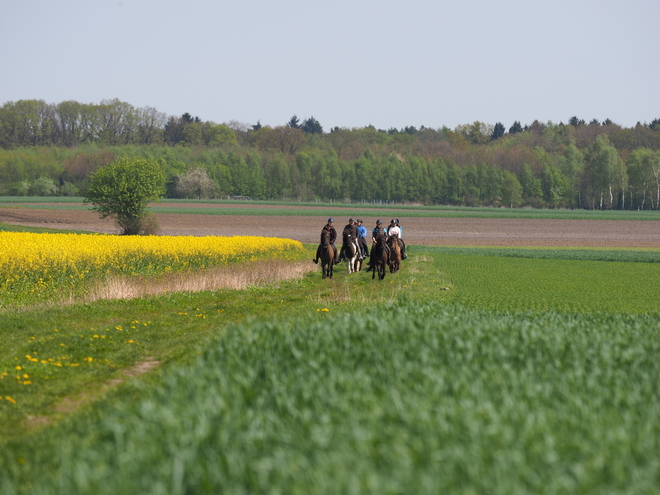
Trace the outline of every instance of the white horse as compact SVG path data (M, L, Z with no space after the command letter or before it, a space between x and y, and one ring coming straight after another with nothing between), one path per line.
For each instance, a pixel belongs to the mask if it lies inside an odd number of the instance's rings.
M358 245L356 239L351 239L349 234L349 242L346 247L345 254L347 261L347 273L349 274L359 272L361 269L362 262Z

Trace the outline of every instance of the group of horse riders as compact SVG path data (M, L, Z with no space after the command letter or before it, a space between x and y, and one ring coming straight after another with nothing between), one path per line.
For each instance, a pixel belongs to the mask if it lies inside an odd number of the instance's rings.
M368 271L373 270L373 264L367 244L366 238L367 234L367 230L361 219L355 220L351 217L348 223L344 228L342 234L342 239L355 239L360 249L359 259L362 260L369 256ZM388 227L384 228L381 220L376 220L376 225L372 230L372 245L376 244L378 235L382 235L386 238L391 237L395 237L401 249L401 258L406 260L405 243L402 238L402 228L398 219L392 219ZM337 237L337 233L334 227L334 219L330 217L322 229L321 235L322 243L324 235L329 235L329 241L334 251L336 263L346 260L346 250L347 246L344 242L339 253L335 244ZM321 254L321 243L317 249L316 256L312 261L317 264Z

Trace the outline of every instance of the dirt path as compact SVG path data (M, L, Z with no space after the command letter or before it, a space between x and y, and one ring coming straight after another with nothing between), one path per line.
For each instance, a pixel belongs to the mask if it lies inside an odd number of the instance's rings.
M633 247L660 247L660 226L657 222L645 221L492 219L465 218L400 218L407 244L440 245L538 246ZM217 235L248 235L290 238L306 243L318 243L318 235L328 216L334 214L326 209L319 209L319 216L232 216L156 213L162 235L187 235L194 236ZM89 211L4 208L0 209L0 222L20 225L110 233L119 232L111 219L100 220L97 213ZM365 224L369 230L375 225L376 218L363 217ZM335 224L339 231L349 218L337 217Z

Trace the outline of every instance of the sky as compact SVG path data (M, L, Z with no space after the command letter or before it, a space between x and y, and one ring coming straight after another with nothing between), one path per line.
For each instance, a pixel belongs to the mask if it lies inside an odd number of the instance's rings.
M284 126L294 114L301 120L314 116L327 132L333 127L358 128L372 125L379 129L414 127L450 128L478 121L492 125L500 121L508 129L514 121L566 123L573 115L588 121L609 119L626 128L660 118L660 56L658 52L659 1L655 0L404 0L247 0L0 0L0 104L32 98L54 104L69 100L95 104L115 98L139 108L148 106L175 117L187 112L205 121Z

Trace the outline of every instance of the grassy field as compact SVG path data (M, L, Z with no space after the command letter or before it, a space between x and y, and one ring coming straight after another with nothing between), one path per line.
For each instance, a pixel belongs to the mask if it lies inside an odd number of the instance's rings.
M660 250L452 248L412 246L401 271L378 282L365 272L348 276L341 269L332 280L322 280L317 270L299 279L239 290L211 290L52 307L3 314L0 326L0 396L0 493L18 493L658 493L660 484L660 297L657 290ZM159 362L157 370L133 379L126 371L143 362ZM315 246L305 246L299 260L308 260Z
M319 213L310 207L328 209L339 212L346 210L346 216L414 217L421 218L488 218L537 219L606 220L641 220L656 221L660 220L660 211L576 210L521 209L499 208L483 208L452 206L433 206L357 203L287 202L174 199L173 199L163 199L161 203L152 205L152 211L163 213L198 214L206 215L295 216L315 216ZM19 205L24 208L44 209L89 210L89 206L82 203L83 198L73 197L22 197L0 196L0 207L5 206ZM273 205L295 207L291 209L272 209ZM213 204L218 206L212 208L194 206L198 204ZM250 208L244 209L247 204Z

